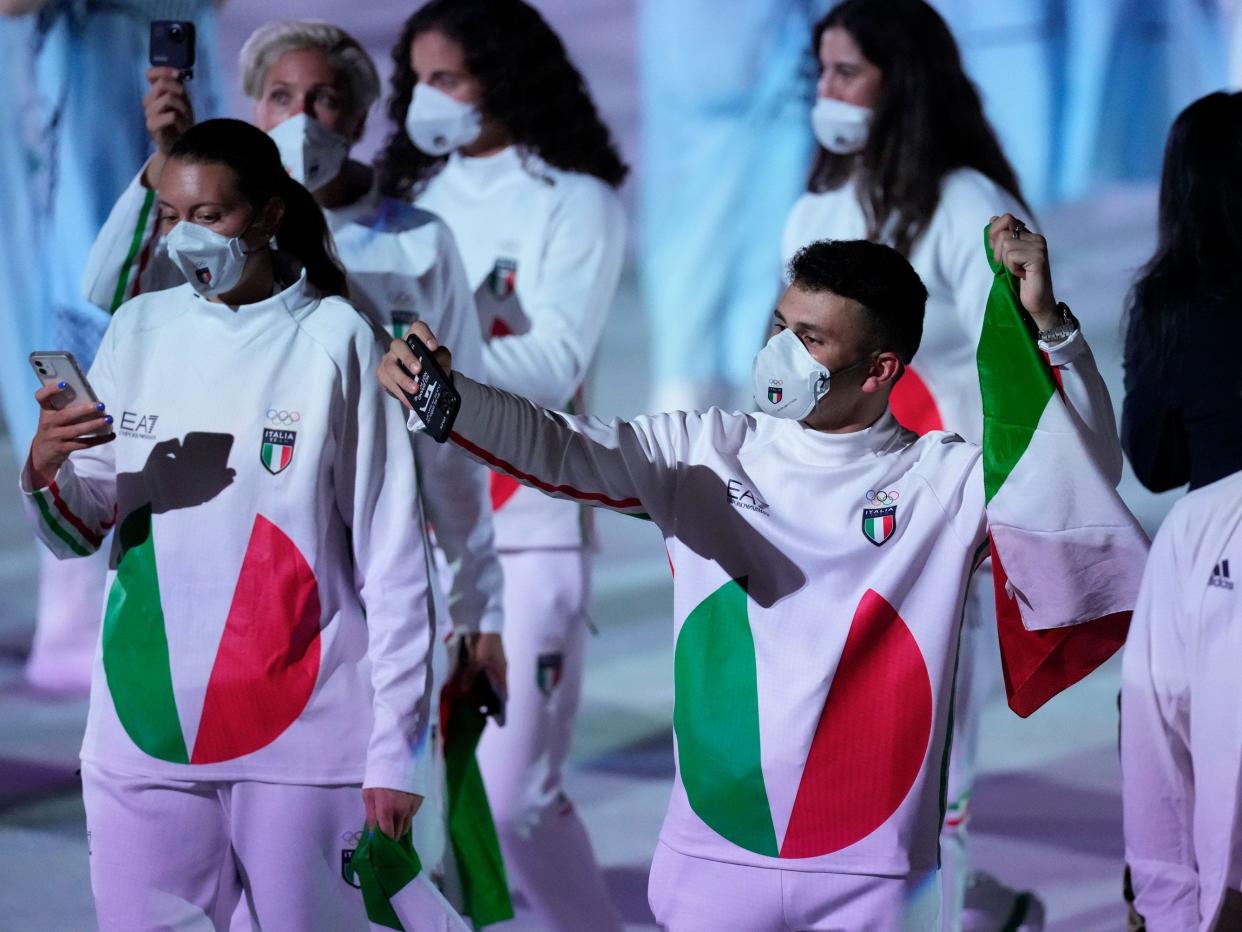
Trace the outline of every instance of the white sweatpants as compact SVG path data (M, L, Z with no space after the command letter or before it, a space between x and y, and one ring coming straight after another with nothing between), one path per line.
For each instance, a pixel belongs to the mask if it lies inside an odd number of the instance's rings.
M100 932L145 932L153 930L220 932L229 929L231 916L243 895L250 914L250 928L264 932L346 932L370 929L361 893L345 878L344 862L356 846L366 816L359 786L309 786L242 781L232 782L182 781L121 775L83 761L82 774L92 886ZM441 916L428 916L427 929L447 928ZM427 903L442 903L438 896L427 896ZM413 882L428 884L424 873Z
M943 928L950 931L959 927L970 866L967 829L969 802L977 772L978 746L983 710L1001 678L993 579L988 562L971 578L963 621L954 698L952 738L947 783L947 811L940 838L943 888L942 907Z
M38 605L36 625L29 657L26 666L26 677L34 685L47 688L86 691L89 686L102 615L111 538L108 538L96 553L91 556L61 561L40 545Z
M581 692L589 592L590 553L579 549L501 552L504 577L505 638L509 692L506 724L499 728L489 723L480 741L478 757L510 880L540 917L542 927L555 932L609 932L622 929L621 919L610 899L584 827L562 788L562 778Z
M722 862L680 854L662 842L657 847L651 867L649 883L649 903L659 925L668 932L790 932L932 932L939 928L940 881L936 870L896 877L772 869Z

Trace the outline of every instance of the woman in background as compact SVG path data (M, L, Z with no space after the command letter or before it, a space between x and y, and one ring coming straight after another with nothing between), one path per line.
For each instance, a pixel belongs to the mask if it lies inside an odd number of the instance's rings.
M388 111L395 127L378 162L382 190L438 214L453 232L478 303L484 338L485 381L560 410L580 406L582 389L617 285L625 248L625 223L616 191L628 171L561 41L535 9L520 0L432 0L410 16L393 51L395 67ZM621 929L583 826L561 784L581 688L589 594L591 531L579 505L551 499L500 475L492 475L491 495L504 579L505 640L510 672L507 724L485 731L477 752L510 878L550 930Z
M1242 92L1216 92L1189 105L1174 121L1166 145L1159 200L1158 245L1129 294L1125 357L1125 398L1122 416L1122 442L1136 475L1145 486L1156 493L1186 485L1195 490L1242 469L1242 368L1238 365L1242 340L1242 154Z

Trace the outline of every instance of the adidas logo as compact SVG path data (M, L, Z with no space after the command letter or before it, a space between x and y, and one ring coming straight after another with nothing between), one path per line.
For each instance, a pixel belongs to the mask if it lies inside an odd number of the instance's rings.
M1234 584L1231 580L1230 576L1229 559L1224 559L1214 566L1208 585L1225 589L1230 590L1234 589Z

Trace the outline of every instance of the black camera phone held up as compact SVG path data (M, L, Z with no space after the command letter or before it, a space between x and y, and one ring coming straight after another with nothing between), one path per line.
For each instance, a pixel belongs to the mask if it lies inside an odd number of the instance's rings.
M194 23L189 21L157 20L151 23L150 36L149 61L152 66L176 68L180 73L183 81L192 77L196 53L196 35Z

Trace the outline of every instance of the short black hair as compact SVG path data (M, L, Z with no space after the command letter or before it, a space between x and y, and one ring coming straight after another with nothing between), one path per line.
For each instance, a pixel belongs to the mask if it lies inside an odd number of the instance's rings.
M789 263L788 274L792 286L811 293L829 292L855 301L863 306L867 321L864 349L873 352L893 351L907 366L917 351L921 341L927 290L908 260L896 250L888 246L863 240L821 240L801 248Z

